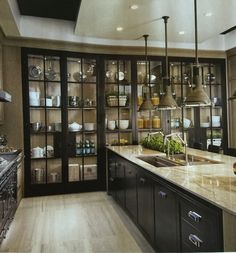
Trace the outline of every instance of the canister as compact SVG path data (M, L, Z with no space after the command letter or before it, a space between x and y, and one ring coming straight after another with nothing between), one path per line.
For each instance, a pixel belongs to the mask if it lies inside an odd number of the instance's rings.
M160 128L160 120L159 116L154 116L152 120L152 127L155 128Z

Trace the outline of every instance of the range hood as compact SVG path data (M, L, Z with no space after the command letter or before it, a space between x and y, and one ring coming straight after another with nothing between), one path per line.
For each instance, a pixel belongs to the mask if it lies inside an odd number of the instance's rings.
M12 101L11 96L9 93L3 90L0 90L0 102L11 102Z

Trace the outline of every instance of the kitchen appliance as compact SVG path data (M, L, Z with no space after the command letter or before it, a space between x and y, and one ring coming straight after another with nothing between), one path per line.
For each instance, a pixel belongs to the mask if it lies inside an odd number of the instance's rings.
M34 123L30 123L31 128L33 132L37 132L41 130L42 126L42 123L40 122L32 122Z
M35 184L36 183L43 183L45 180L45 172L44 168L35 168L33 174Z
M0 102L11 102L12 100L12 99L11 95L7 92L3 90L0 90Z

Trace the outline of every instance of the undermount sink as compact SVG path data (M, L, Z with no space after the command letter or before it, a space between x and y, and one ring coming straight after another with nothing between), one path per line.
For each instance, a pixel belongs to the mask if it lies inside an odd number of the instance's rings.
M156 167L166 167L181 166L185 166L187 165L186 163L185 154L176 154L178 155L174 155L169 158L171 159L158 156L137 156L137 158L146 162ZM198 156L188 154L188 165L196 165L211 164L218 164L222 163L222 162L211 160L210 159Z

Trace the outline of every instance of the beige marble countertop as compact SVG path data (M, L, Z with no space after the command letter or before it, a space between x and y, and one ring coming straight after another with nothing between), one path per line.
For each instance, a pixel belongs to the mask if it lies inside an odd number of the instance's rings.
M195 195L209 202L234 215L236 215L236 176L233 172L233 165L236 161L236 157L233 157L195 149L188 148L188 153L193 155L202 156L209 159L221 162L221 164L217 164L185 166L163 167L155 167L137 158L140 155L156 155L165 156L165 154L157 151L146 149L139 145L131 145L129 146L111 146L107 148L111 150L130 161L140 166L174 184Z

